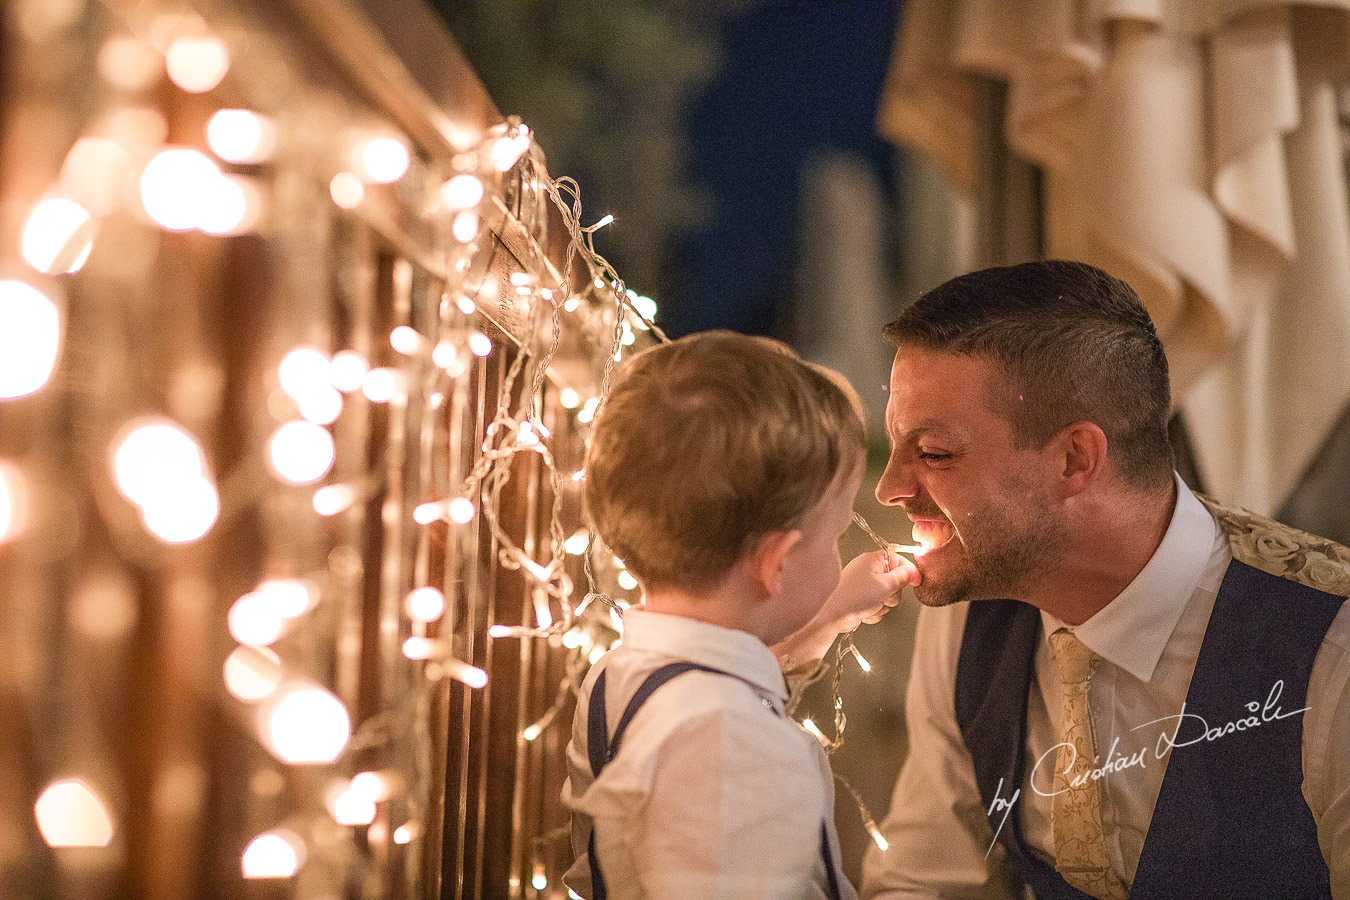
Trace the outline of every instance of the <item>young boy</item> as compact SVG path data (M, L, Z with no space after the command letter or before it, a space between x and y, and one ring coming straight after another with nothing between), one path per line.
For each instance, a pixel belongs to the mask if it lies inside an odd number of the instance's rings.
M625 612L623 642L592 666L578 697L563 798L573 811L573 846L578 857L564 881L585 898L854 898L853 888L839 870L830 764L819 742L785 714L788 691L781 669L820 659L839 632L879 619L918 572L907 559L880 551L862 555L842 571L837 541L849 524L864 465L864 431L857 398L840 375L802 361L779 342L727 332L705 332L655 347L629 361L598 416L587 455L585 501L596 530L643 586L644 605Z

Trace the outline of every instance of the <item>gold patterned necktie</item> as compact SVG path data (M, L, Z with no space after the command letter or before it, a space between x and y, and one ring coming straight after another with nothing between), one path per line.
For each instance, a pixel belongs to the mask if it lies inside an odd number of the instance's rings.
M1050 635L1051 646L1063 686L1063 706L1060 743L1055 769L1052 823L1057 871L1072 886L1094 897L1104 900L1124 900L1128 890L1110 867L1103 833L1099 782L1091 777L1096 755L1094 732L1088 697L1091 675L1100 658L1067 629L1061 628Z

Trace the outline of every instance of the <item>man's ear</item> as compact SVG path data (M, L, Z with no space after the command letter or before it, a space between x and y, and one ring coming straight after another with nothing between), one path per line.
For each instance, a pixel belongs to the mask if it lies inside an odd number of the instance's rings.
M748 560L748 572L754 584L768 596L774 596L781 591L784 571L788 555L802 538L802 533L799 529L782 532L771 532L759 538Z
M1087 489L1104 470L1107 464L1108 440L1103 430L1092 421L1079 421L1066 426L1053 441L1056 451L1054 462L1059 470L1056 474L1060 481L1061 495L1066 498L1077 495Z

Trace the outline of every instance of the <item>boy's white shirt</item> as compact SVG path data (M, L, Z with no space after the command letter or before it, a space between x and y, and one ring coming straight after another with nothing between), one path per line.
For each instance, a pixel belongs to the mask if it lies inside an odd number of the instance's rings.
M590 897L586 843L595 821L597 849L610 898L826 898L826 879L820 847L821 822L826 823L837 873L839 850L833 819L834 793L828 758L817 740L784 713L787 690L775 655L754 635L681 617L634 609L625 612L623 642L594 665L579 694L562 799L573 810L572 841L577 858L565 882L584 897ZM684 659L731 673L735 678L695 671L684 673L654 692L628 727L619 755L593 781L586 746L588 704L592 686L601 669L606 670L606 712L611 734L628 702L646 676L664 664ZM844 900L857 896L841 873L838 884Z

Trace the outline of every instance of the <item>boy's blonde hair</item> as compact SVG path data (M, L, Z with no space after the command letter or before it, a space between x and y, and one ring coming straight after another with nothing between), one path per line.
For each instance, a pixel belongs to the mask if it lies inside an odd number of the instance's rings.
M842 476L857 472L865 458L865 433L858 396L839 373L805 362L782 342L725 331L711 331L691 335L644 351L627 362L596 420L587 455L585 503L597 532L647 589L674 587L697 591L717 584L765 533L792 530Z

